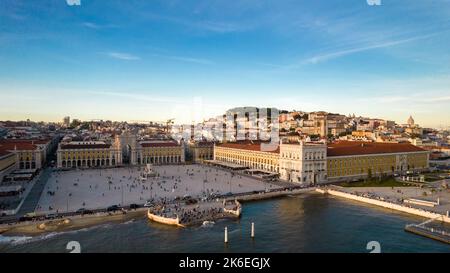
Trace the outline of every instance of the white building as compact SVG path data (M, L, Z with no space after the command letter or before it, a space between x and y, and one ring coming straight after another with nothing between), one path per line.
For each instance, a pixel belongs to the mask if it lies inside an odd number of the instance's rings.
M306 143L302 141L295 144L280 144L280 178L287 181L305 184L314 184L327 181L327 145L320 143Z

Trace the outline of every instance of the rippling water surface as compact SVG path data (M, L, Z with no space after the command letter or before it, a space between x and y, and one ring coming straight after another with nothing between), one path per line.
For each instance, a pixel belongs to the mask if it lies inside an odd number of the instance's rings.
M422 222L422 218L418 218L341 199L317 194L310 194L244 204L243 217L239 220L222 220L208 227L176 228L161 225L142 219L121 224L109 224L81 230L63 233L53 233L37 237L0 237L0 252L69 252L66 248L68 241L78 241L81 245L81 252L226 252L369 252L366 248L368 241L378 241L381 245L381 252L450 252L450 247L445 244L405 232L404 228L405 224ZM229 233L229 245L223 245L224 229L227 225ZM250 238L251 221L255 223L256 239Z

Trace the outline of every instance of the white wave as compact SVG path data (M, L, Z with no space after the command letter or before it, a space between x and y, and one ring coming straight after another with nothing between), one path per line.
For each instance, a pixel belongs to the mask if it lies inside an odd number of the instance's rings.
M76 234L80 232L83 232L92 230L98 228L106 228L111 226L107 224L104 225L100 225L87 228L83 228L81 229L68 231L58 232L53 232L40 235L34 237L26 236L4 236L0 235L0 244L2 243L6 244L10 244L14 246L45 240L47 240L57 236L69 234Z
M24 236L6 236L0 235L0 244L18 243L19 242L27 241L31 239L32 239L32 237Z
M122 223L123 225L127 225L135 222L135 219L132 219L126 222Z
M28 238L24 240L14 241L10 242L12 246L19 245L35 242L52 238L60 234L61 233L53 232L51 233L50 233L34 237L26 237Z
M204 221L201 227L204 228L208 228L214 226L215 222L211 221Z

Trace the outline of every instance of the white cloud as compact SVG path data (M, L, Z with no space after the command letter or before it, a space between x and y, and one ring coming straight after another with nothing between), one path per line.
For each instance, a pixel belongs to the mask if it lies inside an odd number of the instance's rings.
M99 29L102 28L98 25L94 23L88 22L84 22L82 25L89 28L95 29Z
M83 22L82 25L83 26L87 28L93 29L96 30L110 28L115 28L119 27L117 25L109 24L100 24L89 22Z
M320 54L307 59L302 62L302 64L315 64L332 59L355 53L381 48L386 48L414 41L431 37L441 33L442 32L437 32L439 33L434 33L426 35L417 36L404 39L390 41L386 41L378 43L357 47L345 49L328 53Z
M211 60L196 58L180 56L169 55L153 54L152 55L152 56L164 58L173 60L178 61L193 63L200 64L208 65L213 63Z
M140 60L140 57L128 53L118 52L107 52L106 55L112 58L129 61Z
M66 0L67 5L72 6L80 6L81 4L81 0Z

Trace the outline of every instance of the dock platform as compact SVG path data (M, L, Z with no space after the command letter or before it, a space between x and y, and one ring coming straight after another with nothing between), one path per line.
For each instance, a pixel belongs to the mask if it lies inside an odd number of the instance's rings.
M450 244L450 233L440 230L433 228L423 226L414 224L410 224L405 226L405 231L413 233L422 236L449 244Z

